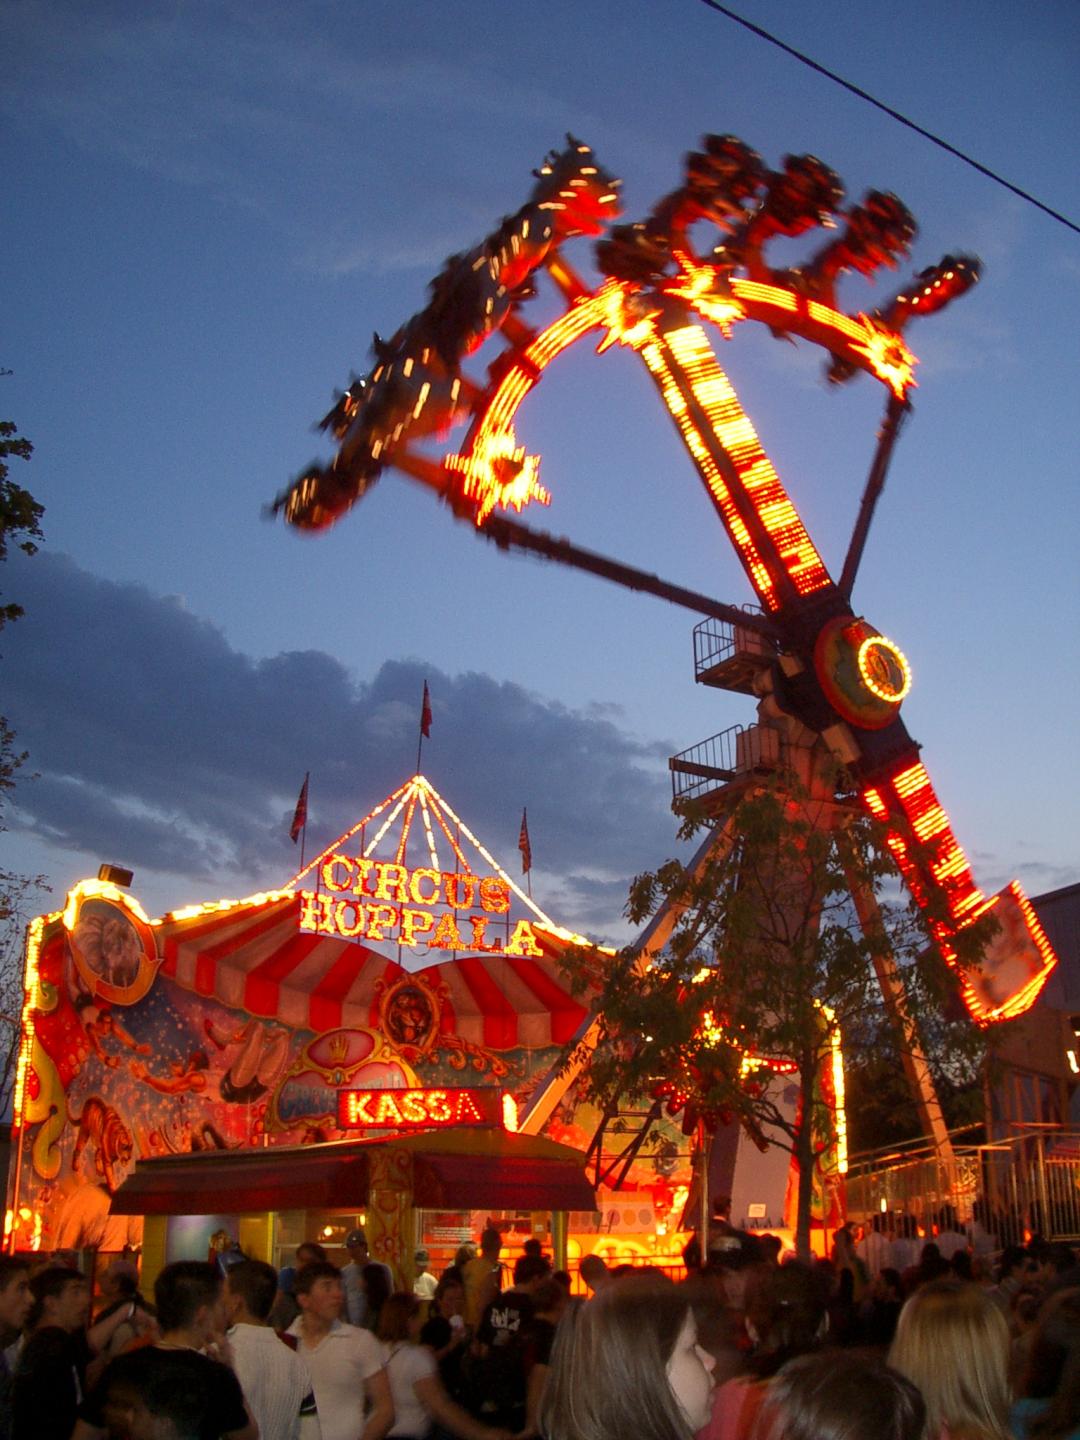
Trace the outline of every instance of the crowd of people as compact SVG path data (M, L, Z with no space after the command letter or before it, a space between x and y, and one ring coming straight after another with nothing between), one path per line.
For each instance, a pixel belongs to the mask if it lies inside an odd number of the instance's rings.
M1080 1265L1068 1245L1039 1243L1008 1247L992 1261L944 1214L934 1240L901 1250L881 1224L837 1230L829 1258L806 1264L781 1256L778 1243L726 1227L698 1266L679 1282L646 1264L609 1266L596 1254L581 1260L582 1296L531 1240L509 1268L494 1226L436 1276L426 1251L417 1252L414 1291L395 1290L389 1268L371 1259L362 1230L347 1235L348 1263L339 1269L319 1245L307 1241L284 1271L232 1251L217 1262L177 1261L155 1278L153 1307L139 1294L134 1264L116 1261L100 1280L101 1305L91 1320L87 1278L69 1264L0 1258L0 1440L552 1440L1080 1440Z

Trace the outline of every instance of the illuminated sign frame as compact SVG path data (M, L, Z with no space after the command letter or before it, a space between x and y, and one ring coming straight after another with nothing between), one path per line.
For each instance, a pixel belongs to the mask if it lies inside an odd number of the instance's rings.
M473 1088L441 1088L369 1089L348 1088L338 1089L338 1125L342 1130L369 1129L401 1131L468 1127L494 1127L512 1131L517 1130L517 1106L512 1096L493 1087Z
M405 946L456 952L467 951L537 958L544 954L530 920L510 921L510 886L504 879L465 872L445 872L426 867L411 869L401 864L333 852L322 861L319 870L321 889L301 891L302 905L299 924L302 931L348 939L391 942ZM505 927L505 937L490 932L498 922Z

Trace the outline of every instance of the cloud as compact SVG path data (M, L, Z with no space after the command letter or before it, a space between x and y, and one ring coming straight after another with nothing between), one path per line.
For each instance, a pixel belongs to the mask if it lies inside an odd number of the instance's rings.
M8 562L10 587L27 610L24 619L4 631L4 708L41 779L20 784L7 818L10 828L60 848L198 881L203 894L230 881L234 893L282 883L296 858L286 833L303 773L311 770L309 846L329 843L414 771L423 682L430 686L435 721L423 753L424 773L496 856L513 866L521 808L527 805L535 865L566 910L544 900L555 920L608 935L617 929L629 877L668 855L673 848L665 744L641 741L620 729L618 712L608 705L575 710L479 671L451 676L419 658L387 660L370 679L359 679L326 652L307 649L257 659L232 649L218 628L187 611L180 600L92 575L67 557L46 552Z
M502 87L491 85L490 58L473 44L449 52L434 32L387 18L367 22L366 42L359 50L291 5L223 6L204 0L163 11L114 1L87 8L67 0L29 0L6 17L7 54L18 58L8 70L0 104L13 126L61 136L66 144L175 184L209 192L222 207L255 213L289 248L297 265L323 275L436 267L450 250L484 235L504 209L521 204L531 183L526 168L508 191L498 174L461 165L461 133L483 145L496 125L501 136L518 132L526 147L538 131L554 144L568 128L611 131L569 99L517 79L511 114ZM425 216L420 232L442 237L424 246L409 242L401 217L417 211ZM524 149L528 166L541 163L543 150ZM453 136L444 122L450 112L457 117Z

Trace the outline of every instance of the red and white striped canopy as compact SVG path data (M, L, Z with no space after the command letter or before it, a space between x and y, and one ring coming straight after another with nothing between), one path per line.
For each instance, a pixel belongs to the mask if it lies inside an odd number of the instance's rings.
M180 918L167 917L155 926L163 975L189 990L254 1015L319 1033L340 1027L378 1027L378 994L410 973L445 985L447 997L440 1019L440 1029L489 1049L540 1048L570 1041L585 1015L587 1007L571 993L569 979L558 962L570 943L534 924L533 930L544 956L530 958L499 954L471 954L408 971L391 956L361 943L299 930L301 895L291 894Z

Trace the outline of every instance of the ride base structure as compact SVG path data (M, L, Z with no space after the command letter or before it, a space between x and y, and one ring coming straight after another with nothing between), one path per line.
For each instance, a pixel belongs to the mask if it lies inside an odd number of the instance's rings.
M860 801L883 826L886 843L946 962L955 968L972 1019L981 1026L1018 1015L1033 1005L1057 959L1030 903L1016 882L991 897L983 893L899 711L911 685L911 668L901 650L854 610L851 597L865 541L901 425L910 413L917 361L906 336L914 320L938 313L977 283L980 263L967 255L945 255L876 309L850 314L838 308L837 283L849 271L868 278L907 257L918 226L896 195L875 189L847 207L837 173L812 155L788 155L775 171L736 136L710 135L686 158L683 182L639 221L619 224L619 184L575 138L544 161L527 202L472 250L450 258L431 284L428 304L385 341L376 336L372 368L340 397L321 425L338 443L332 462L310 466L273 504L293 527L315 531L336 523L388 469L396 469L436 491L455 515L501 547L534 552L685 606L725 625L754 660L731 685L732 670L711 682L757 694L760 736L789 746L801 779L819 795L839 762L856 783ZM621 345L640 357L721 521L757 599L752 611L717 601L529 527L510 514L551 500L540 478L540 461L517 442L515 417L549 364L585 336L598 337L598 351ZM823 348L831 384L865 374L885 387L885 410L864 494L840 577L832 578L717 357L704 326L726 338L749 321ZM977 968L958 964L956 934L989 911L999 924ZM767 253L774 239L809 236L828 226L828 238L800 264L774 268ZM529 327L526 310L541 274L555 284L564 312L541 330ZM924 1062L912 1072L928 1131L942 1149L948 1142ZM566 241L591 236L600 282L588 284L563 255ZM482 381L468 377L463 365L483 344L499 340L503 346ZM433 459L428 442L458 423L469 427L458 450ZM725 779L724 768L681 757L682 770L709 781ZM641 945L643 962L662 945L666 923L661 919ZM887 995L901 983L884 956L878 975ZM715 247L705 254L698 238L705 227L716 233ZM854 888L852 897L865 920L872 900ZM544 1109L549 1114L559 1087L547 1087ZM710 843L725 844L721 822Z

